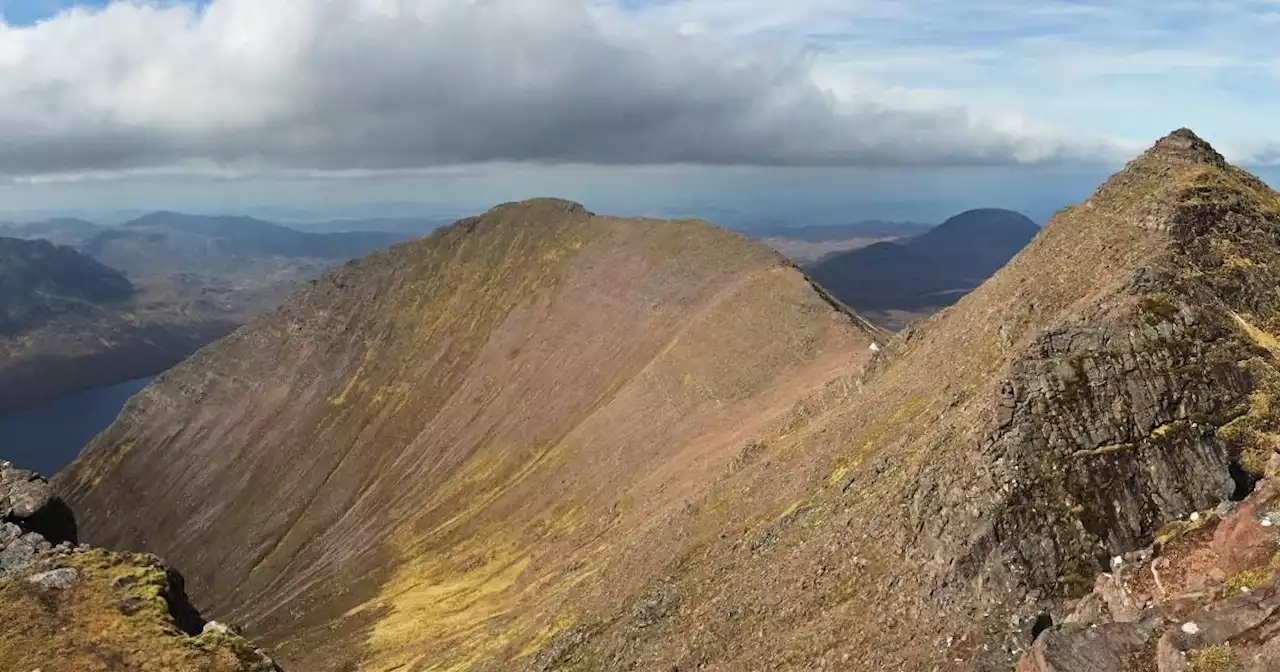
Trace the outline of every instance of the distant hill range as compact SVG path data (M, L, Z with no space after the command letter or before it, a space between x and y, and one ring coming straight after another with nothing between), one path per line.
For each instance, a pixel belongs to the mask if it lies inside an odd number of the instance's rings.
M66 218L0 227L0 410L37 404L67 393L156 374L255 316L272 308L304 282L337 265L410 238L407 234L365 231L330 233L306 233L254 218L186 215L161 211L114 227Z
M0 224L0 236L23 239L44 239L58 245L79 246L92 239L107 228L79 218L52 218L44 220L21 224Z
M70 247L54 245L46 240L0 239L0 411L44 402L72 392L152 375L166 369L200 347L232 331L242 320L242 315L200 287L185 287L154 278L137 286L119 272Z
M891 238L906 237L923 234L934 227L930 224L902 221L868 220L850 223L829 225L804 225L790 226L782 225L748 229L748 233L757 238L781 238L812 242L825 242L858 238Z
M387 217L365 218L347 218L318 221L286 221L282 223L296 230L314 233L370 232L387 232L417 237L426 235L438 228L452 223L460 217Z
M123 275L71 248L56 245L45 240L29 241L0 237L0 335L7 335L42 326L60 318L89 315L100 306L125 303L134 296L134 287Z
M889 328L899 328L908 320L953 304L989 278L1030 242L1041 229L1031 220L1018 212L999 209L975 209L960 214L921 235L904 240L881 242L826 257L808 269L810 276L834 295L866 316Z
M156 212L110 228L77 219L54 219L26 224L0 227L0 235L28 239L44 239L78 248L109 266L123 271L131 277L168 273L240 273L257 268L268 260L317 260L321 266L329 266L334 259L350 259L408 239L409 234L374 231L349 231L326 233L304 232L252 217L191 215L172 212Z
M932 229L932 225L913 222L897 222L877 220L867 220L847 224L786 226L782 225L745 228L743 232L780 252L798 264L812 264L837 253L869 246L878 242L905 239L923 234Z
M107 263L131 273L153 272L159 262L178 270L202 269L213 272L266 258L331 260L357 257L407 239L405 234L367 231L324 233L307 233L250 217L226 217L187 215L169 212L159 212L129 222L101 233L86 245L86 251Z

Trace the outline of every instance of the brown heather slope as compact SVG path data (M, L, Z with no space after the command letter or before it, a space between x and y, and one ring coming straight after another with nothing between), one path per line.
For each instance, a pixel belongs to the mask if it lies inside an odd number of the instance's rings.
M1061 619L1116 554L1149 546L1161 525L1243 491L1272 458L1280 428L1275 412L1280 324L1280 197L1187 131L1178 131L1114 176L1084 203L1060 213L1003 271L955 306L901 335L862 373L866 336L844 325L784 266L727 235L691 224L657 225L660 231L690 231L660 244L573 248L577 228L613 221L557 214L555 232L513 256L487 244L487 267L446 265L444 274L375 274L400 254L466 254L466 241L505 239L485 227L523 211L507 209L338 274L282 311L206 352L140 396L60 483L84 515L86 535L164 553L191 571L195 593L281 647L278 657L320 668L477 670L1011 669L1038 615ZM560 313L554 298L535 298L507 311L510 287L547 287L500 260L532 256L558 260L554 296L573 296L578 310ZM667 306L667 330L622 320L621 304ZM436 278L415 293L434 311L405 310L394 280ZM702 297L687 303L639 300L662 287ZM569 377L549 383L542 366Z
M184 569L191 592L213 617L240 623L288 669L466 669L470 663L524 664L558 632L570 630L642 594L681 564L695 529L680 532L712 488L734 471L769 461L750 443L769 426L798 419L794 406L829 383L840 387L869 360L876 332L831 305L780 255L734 234L702 223L622 220L590 215L573 203L542 200L510 205L340 268L265 316L175 368L130 402L120 417L59 480L90 542L154 551ZM757 510L770 511L780 500L766 491Z

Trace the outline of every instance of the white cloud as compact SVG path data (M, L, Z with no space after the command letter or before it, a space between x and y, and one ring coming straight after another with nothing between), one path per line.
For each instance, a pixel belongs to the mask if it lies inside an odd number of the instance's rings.
M804 39L769 37L769 31L791 30L800 19L844 11L835 0L775 4L751 19L746 12L765 5L747 0L694 0L644 12L583 0L215 0L204 9L181 3L115 3L103 10L75 9L32 26L0 26L0 175L44 178L182 169L214 172L397 170L500 161L597 164L920 165L1115 159L1124 148L1102 134L1086 137L1038 124L1006 110L979 113L951 94L879 83L857 71L823 71L802 48ZM869 15L895 16L893 2L863 4Z
M1280 167L1280 141L1254 141L1237 139L1223 144L1221 151L1226 155L1232 157L1238 162L1251 166L1274 167Z
M1186 125L1227 147L1280 138L1280 68L1275 53L1275 17L1280 5L1273 0L1168 0L1156 6L1148 0L860 0L685 0L647 5L637 12L653 22L695 20L722 35L748 42L774 41L782 36L802 36L822 48L821 68L834 73L837 87L879 82L884 89L905 90L914 98L931 95L962 101L966 110L984 120L1013 114L1031 127L1071 128L1076 134L1126 138L1125 147L1141 147L1174 128ZM1235 152L1228 157L1247 162L1251 154ZM1243 134L1247 143L1230 142Z

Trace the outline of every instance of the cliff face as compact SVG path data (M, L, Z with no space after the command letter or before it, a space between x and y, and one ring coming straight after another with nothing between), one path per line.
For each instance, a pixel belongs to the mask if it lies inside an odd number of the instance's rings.
M148 670L182 672L271 672L278 669L270 659L225 627L205 622L187 600L181 576L152 556L107 551L75 544L76 528L74 516L42 478L0 461L0 669L81 672L89 670Z
M580 624L589 605L615 605L686 562L687 529L716 485L734 472L767 462L763 428L801 422L794 404L828 385L841 389L871 356L874 331L833 306L775 252L702 223L621 220L591 215L575 204L544 200L512 204L338 269L263 317L172 370L129 403L118 422L95 441L57 483L81 513L81 529L94 542L154 551L185 568L191 591L213 616L242 624L289 667L307 670L465 665L470 662L527 660L556 634ZM718 507L729 512L739 503L727 498Z

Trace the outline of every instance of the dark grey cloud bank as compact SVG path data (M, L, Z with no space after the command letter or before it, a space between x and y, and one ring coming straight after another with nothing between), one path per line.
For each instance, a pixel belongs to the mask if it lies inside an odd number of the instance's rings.
M1071 137L1011 119L986 119L955 105L903 106L872 89L849 100L820 89L803 58L672 33L612 7L578 0L215 0L207 7L116 4L101 12L78 10L30 28L0 27L0 174L27 176L162 169L251 171L408 169L499 161L610 164L817 165L952 165L1111 160L1127 151L1103 139Z

